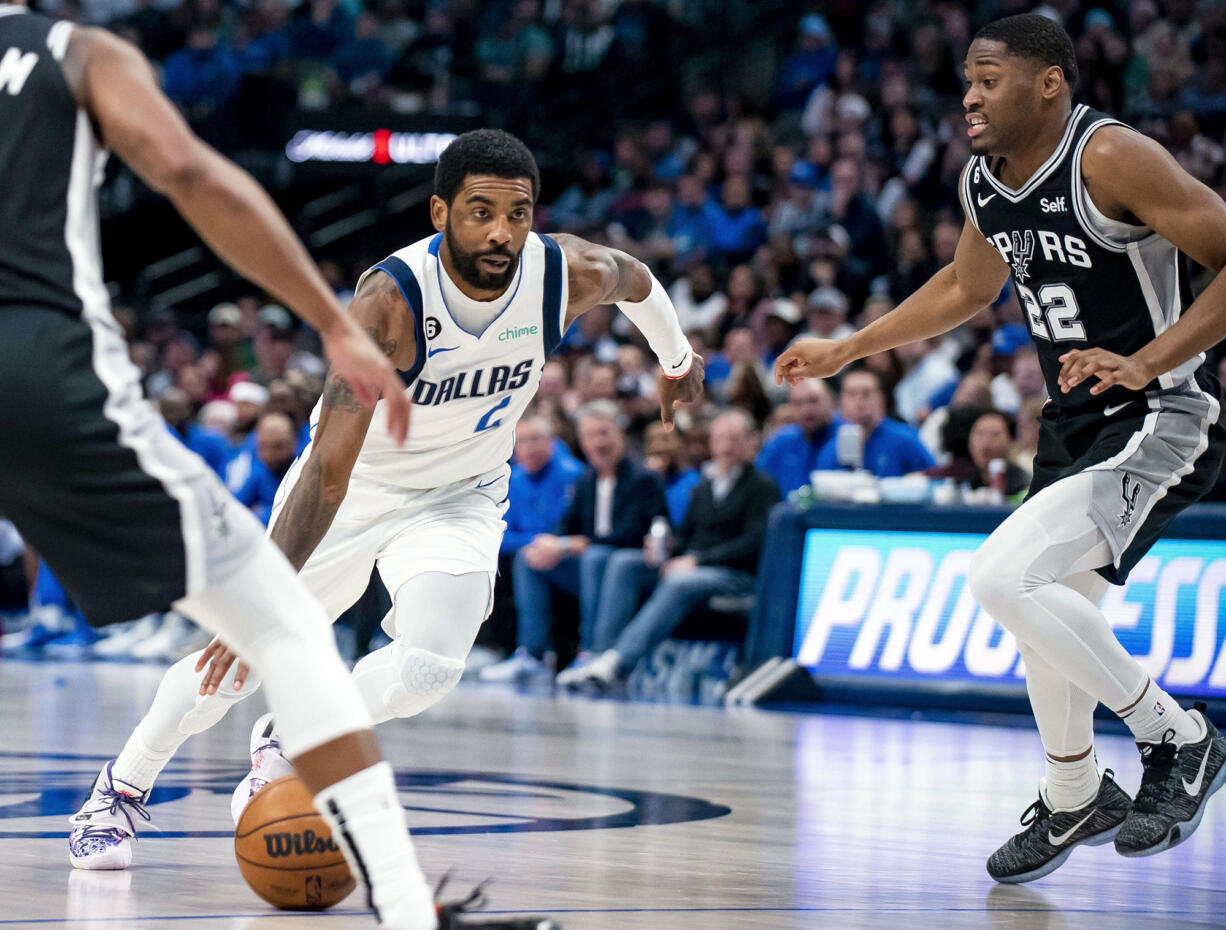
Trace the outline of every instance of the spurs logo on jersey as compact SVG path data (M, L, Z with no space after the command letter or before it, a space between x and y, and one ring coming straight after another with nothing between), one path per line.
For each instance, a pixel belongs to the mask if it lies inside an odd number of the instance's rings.
M1064 409L1101 409L1137 396L1121 386L1093 396L1089 393L1092 383L1084 382L1065 394L1058 383L1061 356L1071 347L1090 346L1129 356L1173 324L1191 300L1186 261L1176 248L1148 228L1126 224L1103 215L1087 193L1080 163L1087 143L1098 129L1118 122L1103 114L1078 105L1072 112L1060 142L1045 163L1018 189L1009 188L998 177L1000 165L985 157L973 156L962 178L962 200L969 219L1010 267L1013 284L1039 355L1050 397ZM1150 388L1171 388L1186 381L1203 360L1198 357L1159 377Z
M1132 478L1128 473L1123 473L1121 493L1124 506L1119 518L1121 527L1125 527L1131 524L1141 486L1139 482Z
M433 488L482 474L508 462L514 447L514 427L534 393L546 358L560 340L566 305L565 259L559 246L549 237L530 234L521 255L519 269L504 298L505 304L480 334L465 331L450 314L443 289L440 234L399 250L366 273L389 275L395 281L413 315L417 349L415 366L401 376L415 405L405 446L397 448L388 436L383 405L378 405L353 473L357 477L409 488ZM311 421L317 423L318 407ZM288 476L282 487L293 483Z

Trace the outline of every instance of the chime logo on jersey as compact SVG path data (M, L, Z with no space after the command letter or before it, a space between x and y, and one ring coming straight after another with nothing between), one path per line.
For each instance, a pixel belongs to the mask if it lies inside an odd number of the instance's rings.
M503 365L460 372L437 383L422 379L417 380L414 387L413 403L418 405L435 406L455 400L486 397L523 387L528 383L533 365L533 359L526 359L512 366Z

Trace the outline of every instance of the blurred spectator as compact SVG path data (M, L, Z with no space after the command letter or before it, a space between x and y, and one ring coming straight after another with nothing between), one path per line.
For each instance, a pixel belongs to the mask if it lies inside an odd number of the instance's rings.
M862 467L878 477L894 477L926 469L935 463L913 427L885 417L885 395L880 376L871 370L860 368L849 371L843 376L840 395L840 411L845 423L840 426L819 453L817 469L832 470L849 467ZM845 432L851 438L842 442L839 435Z
M193 404L186 392L179 388L172 387L163 392L159 400L159 409L171 432L175 434L185 446L200 456L219 477L223 477L231 456L231 448L224 437L205 429L193 422Z
M835 287L827 285L815 289L809 293L806 303L807 310L806 317L808 328L802 335L806 337L833 339L845 338L855 332L855 327L847 322L849 303L846 296Z
M394 64L394 52L380 37L380 22L372 13L366 12L358 16L355 22L353 35L344 40L332 58L338 76L356 96L362 96L385 80Z
M716 595L733 596L753 593L758 561L771 508L779 501L779 490L768 475L753 466L755 424L742 412L729 411L716 418L711 427L711 461L691 495L691 501L672 547L675 554L661 565L652 564L646 549L619 549L609 560L589 647L599 656L586 663L579 661L557 677L560 685L575 686L588 682L607 687L626 675L696 609Z
M766 303L762 320L763 344L762 358L768 369L772 368L776 359L792 341L798 332L802 321L801 312L790 298L777 298Z
M236 492L245 485L253 471L256 457L257 433L256 424L268 399L268 390L262 386L248 381L239 381L230 389L229 400L235 405L235 419L230 438L235 450L225 473L225 483L232 492Z
M163 76L163 87L168 97L183 108L199 112L216 107L231 100L238 91L242 73L242 62L222 38L215 24L201 21L195 24L189 30L185 47L171 55L166 61Z
M676 308L680 324L684 332L689 333L699 330L708 332L714 330L728 309L728 297L718 290L711 265L704 261L695 261L690 265L686 274L675 281L669 290L669 294Z
M242 313L234 303L223 303L215 306L208 314L209 342L218 359L217 369L211 385L213 395L219 397L227 395L232 379L236 374L254 371L256 361L251 342L242 332Z
M283 377L294 349L292 323L289 313L279 306L269 305L259 311L259 325L254 342L256 361L255 380L266 385L279 378Z
M796 423L780 427L766 441L756 460L757 467L770 475L784 496L798 488L809 484L811 472L817 469L819 454L843 420L834 415L833 402L828 386L823 380L811 379L799 382L790 389L789 401Z
M969 438L969 451L976 470L970 481L970 486L974 489L991 485L990 463L999 460L1005 462L1005 499L1019 504L1029 489L1031 475L1012 461L1010 455L1016 435L1016 421L1009 414L998 411L985 411L974 421Z
M620 413L614 403L596 401L583 406L578 413L579 443L589 465L575 485L573 496L554 533L540 533L518 551L514 558L513 585L518 621L518 647L509 659L481 670L482 681L514 681L534 678L546 671L545 654L551 650L553 625L552 592L555 587L579 598L580 644L588 641L606 565L615 549L640 546L654 517L668 513L662 480L626 455L626 441Z
M991 384L993 407L1015 415L1024 401L1031 398L1045 398L1047 389L1037 352L1028 339L1008 355L1007 370L994 377ZM1005 352L999 351L996 358L1003 356ZM993 345L997 345L998 341L994 336ZM1012 328L1016 324L1010 324L1007 328Z
M280 412L268 412L261 417L258 426L258 440L250 474L235 495L239 502L248 507L264 524L268 524L278 487L294 460L297 446L297 431L289 417Z
M512 556L539 535L552 532L558 525L572 498L574 485L585 468L561 445L556 443L552 423L548 417L538 413L525 415L516 426L514 461L508 491L509 506L504 518L506 526L500 549L501 555Z
M708 203L706 209L709 224L710 248L713 255L729 263L747 261L756 249L766 241L766 226L759 211L752 205L750 180L744 175L734 175L727 178L723 184L721 204L717 205Z
M825 18L817 14L808 14L801 19L796 50L783 64L778 77L774 103L781 108L795 108L803 106L813 89L829 80L833 74L838 49L832 32Z
M666 429L659 420L652 420L644 430L644 466L661 477L665 485L669 519L673 527L681 524L688 505L690 492L701 478L699 470L689 466L689 458L680 431Z
M958 380L956 367L944 354L937 339L918 341L897 347L894 351L904 374L894 389L894 409L899 418L913 425L917 425L927 417L932 409L932 400L941 389Z

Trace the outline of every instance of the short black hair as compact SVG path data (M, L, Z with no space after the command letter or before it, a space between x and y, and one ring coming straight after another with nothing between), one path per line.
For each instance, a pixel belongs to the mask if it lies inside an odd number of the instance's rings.
M999 419L1003 422L1010 437L1016 440L1017 436L1017 419L1013 415L1006 411L995 409L980 410L972 422L972 426L980 420L989 417L994 417Z
M485 175L510 179L527 178L531 180L533 201L538 198L540 182L539 170L535 158L525 144L514 135L498 129L480 129L463 133L454 139L442 153L437 163L434 181L434 193L450 205L469 175Z
M1060 67L1071 90L1075 89L1079 77L1074 48L1070 37L1061 25L1044 15L1029 13L1001 18L986 25L975 35L975 39L1000 42L1005 46L1009 54L1034 61L1043 67L1056 66Z

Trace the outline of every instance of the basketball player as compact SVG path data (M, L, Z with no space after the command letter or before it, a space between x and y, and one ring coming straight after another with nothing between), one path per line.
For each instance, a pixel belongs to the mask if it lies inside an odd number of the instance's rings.
M95 625L108 624L171 606L226 637L264 676L290 753L355 874L365 880L379 923L394 930L428 930L465 925L452 906L439 913L413 852L389 764L381 760L366 711L335 649L324 614L275 547L263 539L259 523L227 493L203 460L180 445L141 394L140 379L110 308L101 273L96 190L107 144L152 187L164 193L222 258L278 296L319 329L333 366L333 379L370 405L383 393L388 446L406 435L408 408L391 365L339 306L278 211L252 179L198 140L158 89L149 65L137 51L102 30L80 28L31 13L22 5L0 2L0 505ZM96 781L94 805L80 817L70 853L75 862L94 862L100 849L119 868L131 853L114 840L142 814L147 795L116 777L109 765Z
M270 522L270 534L333 620L361 596L376 565L394 604L382 625L394 642L361 659L352 673L369 715L377 722L417 715L447 695L459 681L469 649L491 608L516 424L534 394L543 365L571 322L595 306L617 302L659 357L661 417L671 427L674 406L695 399L701 393L704 364L681 331L672 302L646 266L621 252L568 236L553 238L531 232L540 179L535 159L521 141L503 131L479 130L460 135L439 158L430 210L437 234L394 252L361 276L349 313L371 334L396 366L415 408L404 448L386 438L387 407L363 408L343 377L330 376L311 420L312 441L281 482ZM184 739L213 725L259 685L225 643L218 641L169 669L150 709L111 768L114 775L144 794ZM234 792L234 819L263 784L289 771L268 715L257 721L251 742L252 771ZM104 802L92 797L83 812Z
M1051 400L1044 411L1030 497L983 543L971 566L969 584L979 603L1015 637L1025 662L1028 691L1048 761L1037 800L1021 818L1027 829L1008 840L988 861L988 873L1001 882L1031 881L1057 868L1075 846L1110 842L1127 857L1154 854L1186 839L1199 824L1207 798L1226 781L1226 741L1200 709L1183 710L1121 646L1097 606L1108 582L1120 584L1175 514L1212 487L1223 458L1218 382L1202 367L1202 352L1226 336L1226 279L1219 273L1199 299L1190 302L1185 255L1217 273L1226 263L1226 204L1187 174L1158 144L1103 114L1070 103L1078 72L1071 42L1060 26L1040 15L1017 15L993 22L978 33L967 54L965 106L973 156L962 174L960 194L967 218L954 260L894 311L844 340L801 340L777 361L776 378L828 377L855 359L948 331L992 302L1010 274L1039 353ZM1136 799L1130 799L1105 771L1100 777L1092 745L1092 713L1101 701L1133 730L1145 769Z

